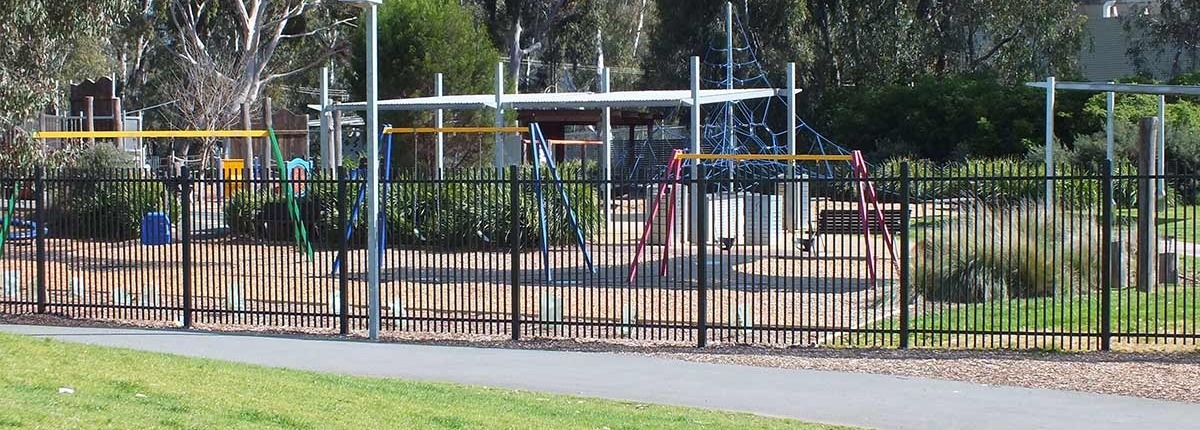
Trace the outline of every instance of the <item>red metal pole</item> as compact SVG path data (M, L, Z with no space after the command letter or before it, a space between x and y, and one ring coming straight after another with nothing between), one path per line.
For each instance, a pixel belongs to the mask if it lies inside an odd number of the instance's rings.
M668 183L664 180L660 186L650 213L645 222L642 235L640 239L630 266L630 271L628 279L628 283L632 285L636 277L639 261L646 245L652 224L659 208L662 197ZM668 172L680 162L677 158L673 157L668 164L667 168Z
M857 180L857 185L859 189L859 212L863 227L864 240L867 253L867 262L871 281L873 285L877 279L877 275L874 258L873 245L871 241L870 230L866 204L865 166L863 164L863 160L859 151L852 151L852 169Z
M679 181L682 162L676 160L673 172L669 172L670 176L673 180L671 187L670 201L668 206L666 238L660 262L660 276L666 276L668 264L668 256L672 235L675 218L676 200L676 194L679 189ZM674 155L678 155L680 151L676 150Z

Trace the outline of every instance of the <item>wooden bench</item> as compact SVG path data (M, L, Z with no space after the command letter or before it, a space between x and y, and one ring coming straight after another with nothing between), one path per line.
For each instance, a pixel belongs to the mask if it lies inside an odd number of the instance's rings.
M859 210L838 210L828 209L821 210L818 214L816 233L819 235L824 234L861 234L863 230L863 222ZM897 232L901 229L903 211L899 210L882 210L884 220L890 232ZM872 234L883 234L876 221L876 213L871 209L868 214Z

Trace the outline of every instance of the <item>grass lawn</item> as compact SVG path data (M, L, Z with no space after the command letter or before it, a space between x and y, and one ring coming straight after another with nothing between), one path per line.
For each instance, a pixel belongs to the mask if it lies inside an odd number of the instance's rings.
M1192 243L1200 241L1198 233L1200 229L1200 206L1192 205L1169 206L1165 211L1160 211L1157 221L1158 233L1162 236L1173 236L1182 241ZM1131 227L1136 226L1136 218L1138 210L1130 208L1115 209L1116 224Z
M343 376L262 367L118 349L89 346L0 334L0 428L70 428L321 429L393 428L398 429L497 429L502 428L661 429L721 428L736 429L827 429L835 427L748 415L467 386ZM59 387L73 387L75 394L59 394Z
M953 305L911 316L910 327L915 330L950 330L988 332L1005 332L1030 331L1046 333L1100 333L1101 296L1097 294L1075 296L1001 300L980 303ZM1111 325L1113 332L1173 333L1200 334L1200 287L1188 286L1164 286L1154 293L1142 293L1133 289L1113 290L1111 297L1112 304ZM909 336L910 345L934 347L955 346L987 346L987 334L969 335L930 333L914 333ZM899 335L858 335L854 342L861 344L899 344ZM898 316L873 324L879 328L899 328Z

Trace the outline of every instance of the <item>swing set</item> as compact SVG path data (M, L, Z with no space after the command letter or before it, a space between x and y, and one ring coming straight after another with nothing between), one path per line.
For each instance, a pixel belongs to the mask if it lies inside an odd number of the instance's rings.
M661 183L643 227L642 234L630 265L627 280L628 285L633 286L636 282L639 265L664 196L670 196L667 206L666 234L659 266L659 276L666 276L672 231L674 227L676 204L676 196L681 180L681 171L685 160L693 160L694 164L703 161L731 161L764 160L786 162L811 161L821 162L836 161L847 161L851 163L854 178L858 191L858 211L861 222L867 257L870 279L873 284L877 278L874 244L871 239L873 224L877 225L884 236L886 246L893 266L899 271L899 262L892 238L892 234L888 227L873 183L870 179L867 165L860 151L853 151L848 155L818 155L812 154L790 155L758 154L693 154L685 153L681 150L675 150L666 168L666 176Z
M468 134L475 133L528 133L531 138L523 141L532 145L533 163L533 191L537 201L540 238L540 249L546 282L555 282L549 256L549 240L546 199L543 187L546 181L542 176L541 160L545 157L549 178L561 199L577 245L585 260L588 270L595 274L595 269L590 251L586 242L585 235L560 174L550 147L555 144L579 144L574 141L562 142L545 138L538 123L534 122L525 127L398 127L385 126L382 131L384 146L385 178L391 179L391 157L393 146L393 136L399 134L450 133ZM360 187L351 214L344 229L347 241L352 236L355 222L365 201L365 187ZM387 221L383 214L377 214L380 218L379 243L386 244ZM353 180L366 176L361 166L350 173ZM332 271L335 276L340 272L342 264L341 259L335 258ZM382 200L387 202L388 188L386 180L381 191ZM414 236L420 239L424 237L414 221ZM483 231L475 232L487 242L491 242ZM379 260L382 265L385 247L379 249L380 255ZM416 198L413 202L414 218L416 211Z

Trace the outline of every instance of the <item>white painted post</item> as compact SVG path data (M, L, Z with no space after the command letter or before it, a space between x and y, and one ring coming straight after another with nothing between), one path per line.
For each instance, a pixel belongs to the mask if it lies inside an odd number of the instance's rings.
M1114 120L1115 98L1115 92L1110 91L1106 93L1106 112L1107 116L1106 121L1106 159L1113 160L1114 152Z
M321 67L321 74L320 101L320 110L319 114L320 130L319 136L320 146L321 167L325 169L334 169L331 157L330 148L330 127L329 114L327 111L329 104L329 71L328 67Z
M444 109L438 108L435 114L435 127L440 130L436 132L436 167L435 178L442 181L445 167L444 160L444 134L440 129L444 127ZM443 77L442 72L435 75L435 96L440 97L444 96Z
M796 156L796 115L795 76L796 66L795 62L789 62L786 69L787 91L787 125L786 142L789 155ZM792 159L788 164L788 169L786 173L787 184L785 197L786 207L784 213L786 229L797 230L801 224L797 222L798 215L797 206L803 202L797 198L796 169L796 162Z
M611 226L612 220L612 137L611 117L612 111L611 107L605 106L602 110L601 129L603 144L603 163L605 187L604 192L604 207L605 221L606 225ZM606 67L601 71L601 92L606 93L611 92L610 69Z
M368 179L367 183L368 205L368 227L367 231L368 243L367 257L368 263L368 335L371 340L378 340L380 327L380 265L379 216L380 212L379 189L380 176L379 147L377 65L377 5L371 2L367 9L367 119L364 131L368 144Z
M733 29L733 9L732 2L726 2L726 89L732 90L734 86L733 74L734 60ZM736 149L733 115L734 113L733 102L726 102L726 130L728 146L731 151ZM731 159L728 162L730 186L729 191L732 195L735 186L734 181L736 161Z
M1158 132L1157 136L1158 146L1157 163L1156 174L1160 175L1157 181L1157 197L1164 200L1166 195L1165 178L1165 149L1166 145L1165 138L1165 133L1167 125L1165 115L1165 95L1158 95ZM1165 199L1159 206L1160 209L1166 209Z
M503 62L498 62L495 71L495 127L501 127L505 124L504 113L502 107L502 97L505 91L504 84L504 66ZM494 134L495 141L494 154L494 167L502 170L505 166L505 159L503 137L499 131Z
M701 129L700 125L701 117L700 92L700 60L698 56L692 56L690 62L690 73L692 102L690 120L690 152L698 155L701 151ZM699 193L704 192L699 186L699 160L694 160L691 170L690 195L692 212L689 218L689 229L693 240L699 240L699 234L696 221L702 209L699 205Z
M1045 147L1045 168L1046 172L1045 195L1045 206L1047 214L1051 213L1054 203L1054 184L1052 179L1055 172L1053 158L1054 128L1055 94L1055 77L1048 77L1046 90Z

